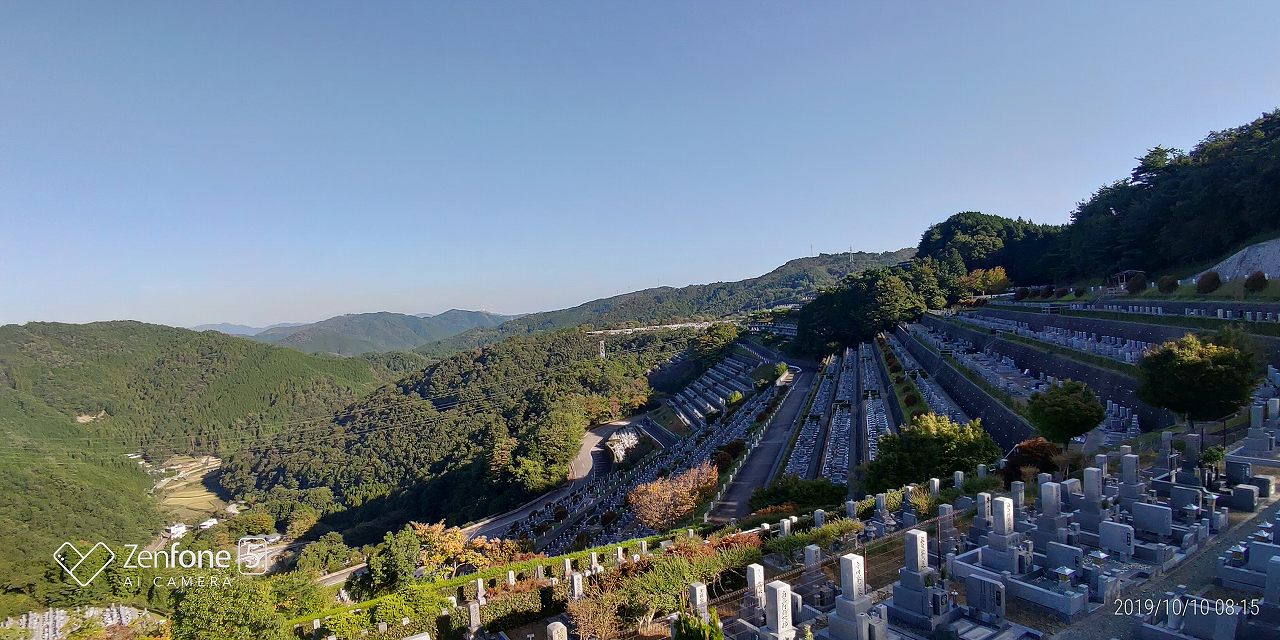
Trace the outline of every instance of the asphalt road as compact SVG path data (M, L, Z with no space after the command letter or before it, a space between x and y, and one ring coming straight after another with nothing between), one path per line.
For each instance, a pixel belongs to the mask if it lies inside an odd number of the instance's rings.
M767 482L775 462L785 449L790 437L793 424L803 406L815 376L812 366L807 366L795 380L793 388L765 431L759 445L751 452L732 483L728 487L722 500L716 504L711 517L717 521L726 521L730 518L740 518L750 514L748 502L753 491Z

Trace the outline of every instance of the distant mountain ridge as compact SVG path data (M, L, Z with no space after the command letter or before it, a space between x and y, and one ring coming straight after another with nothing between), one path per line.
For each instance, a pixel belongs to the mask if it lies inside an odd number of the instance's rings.
M441 356L494 343L506 337L589 324L598 328L630 323L655 323L663 321L704 317L716 318L807 301L821 288L834 285L846 276L874 267L895 265L914 257L916 248L905 248L894 251L877 253L861 252L828 254L794 259L761 276L738 281L691 285L683 287L657 287L591 301L571 308L530 314L510 320L496 327L477 327L442 340L422 345L414 350L429 356Z
M482 311L452 309L436 315L412 315L389 312L379 312L341 315L311 324L267 329L249 337L256 341L285 346L309 353L327 353L350 356L368 353L411 350L425 343L442 340L477 327L495 327L518 316L496 314Z

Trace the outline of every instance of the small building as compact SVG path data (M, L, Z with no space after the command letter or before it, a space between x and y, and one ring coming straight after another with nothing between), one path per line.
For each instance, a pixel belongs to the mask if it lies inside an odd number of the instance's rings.
M209 518L198 525L199 530L206 530L212 528L218 524L218 520L215 518Z
M170 539L176 540L185 536L188 531L187 525L182 523L176 523L165 528L164 535Z

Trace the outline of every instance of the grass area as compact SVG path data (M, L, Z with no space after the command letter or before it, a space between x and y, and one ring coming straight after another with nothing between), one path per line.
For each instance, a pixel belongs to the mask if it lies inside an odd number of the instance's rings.
M157 492L160 506L177 521L194 524L223 512L227 504L220 496L209 488L216 486L216 477L219 472L220 460L216 458L205 459L188 456L176 456L166 462L165 467L177 467L179 475L171 476Z
M671 408L665 404L661 404L659 407L649 412L648 417L675 435L682 437L687 437L691 432L689 428Z

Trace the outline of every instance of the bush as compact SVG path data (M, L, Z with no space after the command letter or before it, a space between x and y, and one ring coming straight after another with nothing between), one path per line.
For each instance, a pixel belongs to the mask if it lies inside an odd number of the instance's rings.
M1080 298L1084 297L1087 292L1086 288L1082 286L1076 286L1073 291L1075 297Z
M1146 274L1138 273L1131 277L1126 281L1125 288L1128 293L1135 295L1140 293L1146 289L1148 284L1148 281L1145 275Z
M1054 458L1059 452L1058 446L1041 437L1037 437L1025 440L1017 444L1013 452L1009 454L1003 472L1005 482L1011 482L1025 478L1025 468L1029 467L1035 470L1031 477L1041 472L1055 472L1057 468Z
M893 362L889 367L889 371L892 373L902 373L902 367L899 363Z
M1022 300L1026 298L1030 295L1030 290L1025 287L1020 287L1015 290L1013 296L1013 300L1018 301Z
M1206 294L1214 292L1221 287L1222 283L1220 275L1215 271L1207 271L1197 278L1196 283L1196 289L1198 294Z
M1039 297L1046 299L1051 298L1054 294L1056 288L1052 285L1045 285L1040 288Z
M1266 275L1260 271L1255 271L1248 276L1245 280L1244 285L1245 290L1249 292L1257 293L1266 289L1268 282Z
M1175 292L1178 287L1178 280L1172 276L1167 275L1160 277L1157 281L1157 288L1161 293L1168 294Z
M795 509L804 509L843 503L847 490L844 486L836 485L825 479L806 480L785 474L768 486L755 489L749 501L749 507L753 513L772 505L791 503Z
M913 393L904 396L904 402L908 407L912 407L916 406L919 402L919 398Z
M1067 288L1063 287L1064 288L1059 288L1054 291L1055 298L1062 298L1066 296L1071 291Z

